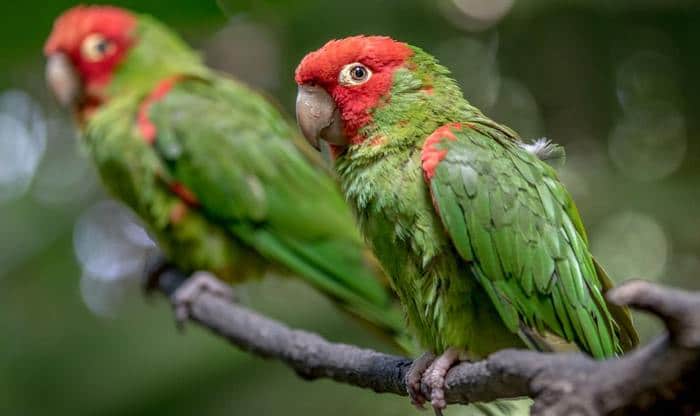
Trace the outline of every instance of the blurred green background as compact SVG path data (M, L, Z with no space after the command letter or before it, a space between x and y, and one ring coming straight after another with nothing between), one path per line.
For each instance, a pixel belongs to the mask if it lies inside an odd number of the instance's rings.
M332 38L361 33L388 34L431 51L453 70L468 98L488 114L532 138L545 136L568 147L568 161L561 174L577 201L590 232L594 251L618 281L638 276L690 289L699 289L700 247L700 80L700 4L693 0L389 0L377 1L131 0L112 3L152 14L176 28L215 65L266 91L292 113L295 90L292 73L301 56ZM407 401L325 381L304 383L283 365L254 358L191 326L183 336L176 332L169 309L164 299L145 300L139 293L137 279L152 243L129 213L106 197L77 146L70 117L58 109L44 87L41 48L54 18L75 1L25 1L0 3L0 377L0 415L205 415L414 414ZM389 350L307 288L293 282L272 278L238 289L247 303L269 314L332 339ZM659 331L658 323L643 318L638 321L645 340Z

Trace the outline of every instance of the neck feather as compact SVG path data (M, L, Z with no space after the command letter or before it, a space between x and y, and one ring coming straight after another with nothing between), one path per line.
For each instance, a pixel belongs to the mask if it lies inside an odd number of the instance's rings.
M140 16L136 32L137 40L125 59L115 72L110 83L106 88L105 95L107 100L122 95L147 93L159 82L164 79L175 76L204 76L209 72L197 54L175 34L158 22L147 16Z
M370 121L358 131L358 144L351 146L350 152L358 152L371 155L397 151L418 146L437 128L448 123L469 121L483 116L480 111L471 105L463 96L460 89L446 68L439 64L436 59L414 46L414 53L404 66L397 69L394 76L391 90L371 113Z

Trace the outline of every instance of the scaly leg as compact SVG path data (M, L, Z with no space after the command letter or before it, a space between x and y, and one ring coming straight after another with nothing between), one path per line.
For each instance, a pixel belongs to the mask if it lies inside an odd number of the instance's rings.
M423 374L429 367L432 362L435 358L435 355L429 352L425 352L421 356L414 360L405 376L407 391L411 400L411 404L420 410L424 409L424 405L427 399L423 394L421 390L421 383Z
M445 386L445 377L450 368L459 361L461 350L456 348L448 348L443 354L436 358L423 374L422 383L426 384L431 389L431 404L437 416L442 416L442 410L446 408L445 394L444 390Z
M181 330L184 326L184 322L190 317L190 308L195 299L201 294L205 292L227 300L234 301L235 299L232 288L227 284L221 281L211 274L207 272L200 271L193 274L173 295L171 300L175 311L175 317L177 325Z

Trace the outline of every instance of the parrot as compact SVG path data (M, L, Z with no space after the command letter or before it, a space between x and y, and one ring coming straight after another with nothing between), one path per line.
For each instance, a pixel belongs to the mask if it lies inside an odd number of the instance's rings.
M297 126L261 94L237 81L207 68L198 54L167 27L150 16L111 6L76 6L58 17L45 45L47 83L59 102L73 110L81 142L109 193L137 213L170 263L192 276L174 295L178 320L184 320L193 297L202 290L223 296L232 296L230 284L255 279L270 271L299 277L350 313L398 343L404 342L405 320L385 277L366 246L330 170L299 133Z
M297 121L304 136L316 148L323 141L331 146L337 176L347 201L351 204L366 240L385 269L405 310L410 329L426 353L415 360L405 379L412 403L421 406L429 400L437 415L445 408L444 386L446 373L458 361L479 359L504 348L524 348L547 352L578 350L599 359L617 356L637 346L638 338L628 309L606 302L604 294L614 284L591 254L583 222L572 198L546 159L559 151L546 140L526 146L515 131L491 119L469 103L446 67L424 50L389 37L359 35L331 41L303 57L295 72ZM421 395L421 386L427 386L430 398Z

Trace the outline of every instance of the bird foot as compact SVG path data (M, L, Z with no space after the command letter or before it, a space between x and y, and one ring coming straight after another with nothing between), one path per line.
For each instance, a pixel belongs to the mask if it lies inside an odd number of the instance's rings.
M221 281L210 273L201 271L195 273L176 290L171 299L175 314L176 324L180 330L184 330L184 324L191 316L191 306L198 296L204 293L208 293L229 301L235 301L233 290L229 285Z
M421 390L421 383L423 374L429 367L432 362L435 358L435 355L429 352L425 352L419 357L413 361L405 377L405 381L408 394L411 400L411 404L420 410L423 410L427 399Z
M425 371L422 376L421 382L429 388L430 394L431 404L435 412L436 416L442 416L442 411L446 408L447 404L445 398L445 378L449 370L455 363L459 362L460 350L456 348L448 348L444 353L432 361L430 365Z

